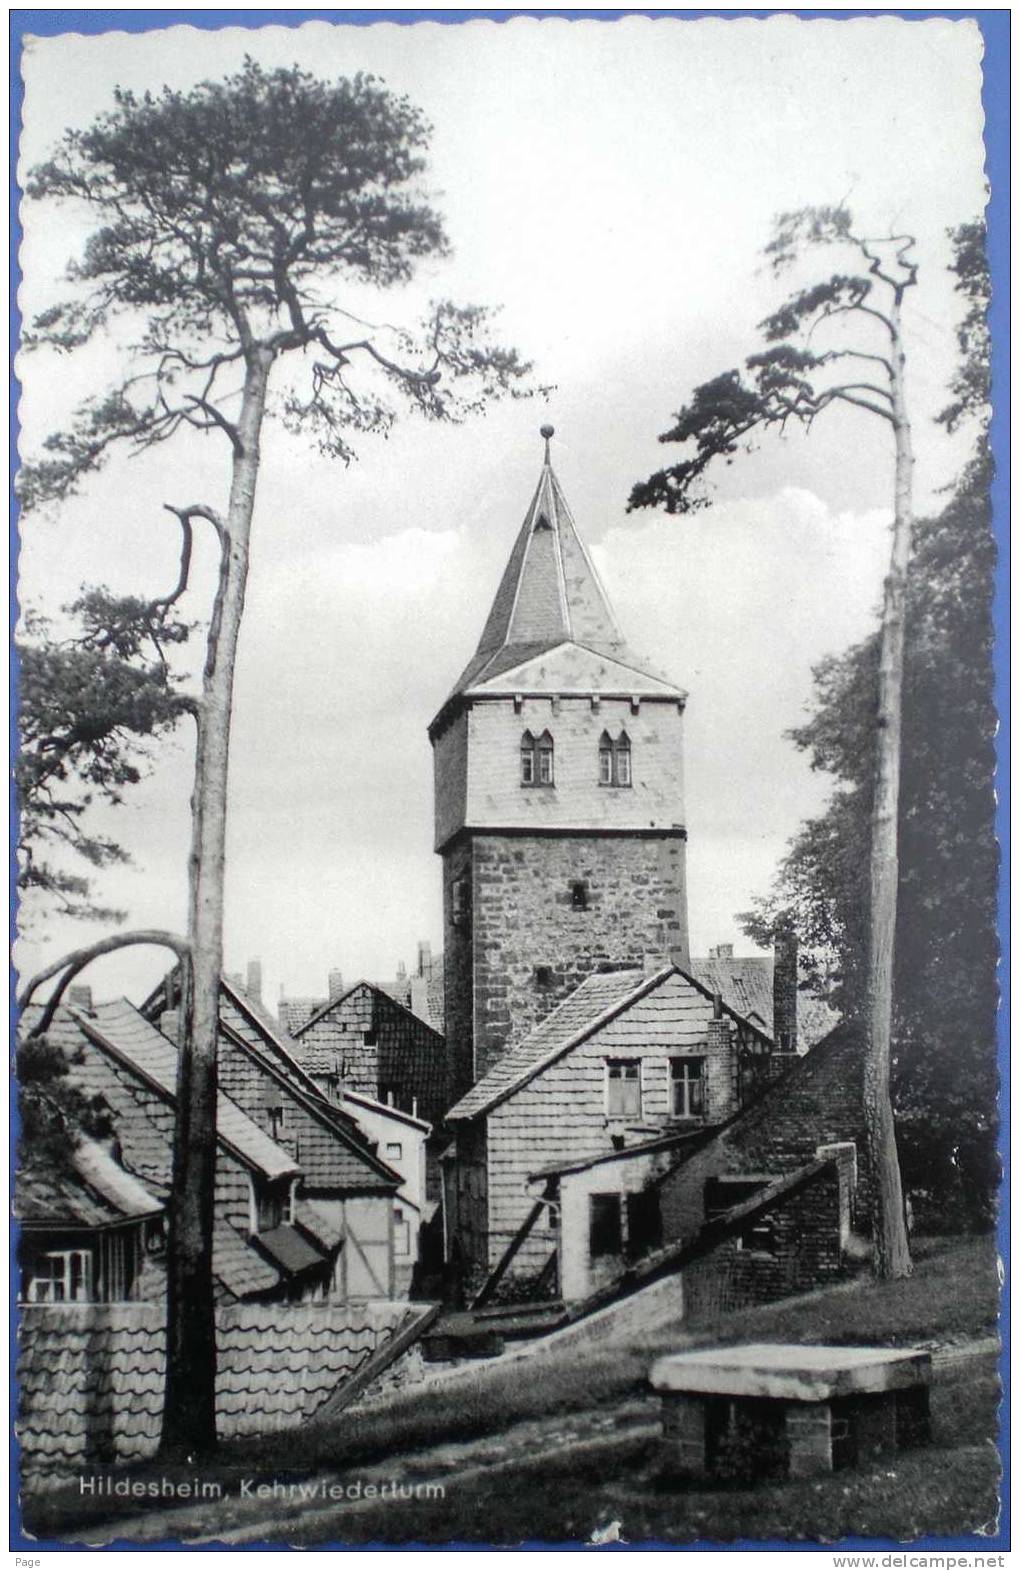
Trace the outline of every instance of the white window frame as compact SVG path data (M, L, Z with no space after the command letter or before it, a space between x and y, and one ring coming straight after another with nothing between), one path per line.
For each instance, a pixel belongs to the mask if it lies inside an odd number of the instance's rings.
M607 1119L618 1121L633 1119L640 1120L643 1115L644 1098L643 1075L643 1060L639 1058L608 1058L604 1061L605 1111ZM615 1082L623 1086L636 1083L638 1104L636 1111L613 1111L611 1103L611 1086ZM613 1074L614 1069L630 1069L637 1068L637 1075Z
M93 1264L91 1251L84 1249L70 1249L59 1251L47 1251L36 1258L28 1287L28 1302L39 1304L90 1302L93 1298ZM43 1262L60 1262L61 1268L60 1276L39 1277L36 1267ZM72 1293L74 1282L74 1260L78 1261L82 1291L75 1297ZM51 1289L59 1283L63 1290L61 1296L57 1297L50 1291L40 1292L41 1288Z
M676 1118L690 1118L703 1117L705 1113L706 1093L706 1059L703 1055L674 1056L669 1060L670 1098L670 1116ZM701 1094L701 1109L695 1112L691 1107L690 1088L694 1085L699 1085ZM677 1106L677 1090L682 1087L682 1108ZM688 1072L691 1066L698 1066L698 1075L692 1075Z
M390 1160L399 1161L403 1159L403 1146L402 1142L388 1141L385 1146L385 1156L386 1160Z

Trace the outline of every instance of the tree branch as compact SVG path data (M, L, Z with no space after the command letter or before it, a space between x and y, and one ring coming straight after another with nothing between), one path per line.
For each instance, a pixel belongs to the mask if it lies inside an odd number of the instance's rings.
M30 1039L42 1035L50 1026L64 993L74 978L95 959L117 950L133 946L152 945L169 948L182 959L190 957L191 949L187 939L167 931L152 929L111 936L85 948L72 952L34 976L19 995L18 1006L20 1010L26 1009L37 989L56 975L61 979L47 1001L40 1019L29 1033Z

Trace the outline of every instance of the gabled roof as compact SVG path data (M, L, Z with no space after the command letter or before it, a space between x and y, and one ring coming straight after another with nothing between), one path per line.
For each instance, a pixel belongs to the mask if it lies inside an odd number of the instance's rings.
M769 1034L773 1029L773 985L774 957L770 955L758 956L711 955L706 958L691 959L690 971L712 991L721 993L725 1002L738 1013L748 1017L757 1016ZM835 1010L808 991L799 988L797 996L798 1041L802 1050L811 1048L834 1028L839 1018Z
M582 1040L627 1003L641 996L665 971L649 979L639 968L596 974L588 978L560 1004L521 1042L504 1053L496 1063L447 1113L449 1121L469 1119L489 1109L523 1084L554 1058Z
M618 663L639 675L660 678L633 655L626 645L608 598L577 529L561 487L550 463L549 448L550 427L542 428L546 439L545 457L537 488L513 547L475 653L440 711L440 717L453 699L564 643L575 644Z
M173 1105L176 1099L177 1054L173 1045L125 998L98 1005L89 1013L69 1011L75 1023L96 1046L114 1056ZM297 1174L300 1168L292 1157L265 1134L230 1098L220 1091L217 1104L217 1137L246 1165L256 1169L270 1180Z
M291 1101L301 1107L321 1129L319 1138L302 1142L301 1166L308 1189L329 1190L342 1187L365 1192L376 1189L391 1190L402 1184L402 1178L377 1155L376 1148L350 1114L326 1101L310 1076L290 1058L278 1040L272 1050L266 1045L266 1029L260 1018L247 1011L249 1029L246 1035L232 1024L221 1005L220 1033L223 1038L260 1065ZM239 1004L235 994L224 1000L229 1011L232 997Z
M409 1126L428 1136L433 1127L429 1122L402 1110L391 1104L381 1102L365 1094L343 1087L341 1094L345 1103L349 1102L356 1108L362 1108L371 1114L392 1119L403 1125Z
M438 1045L442 1047L444 1039L436 1029L412 1011L383 986L363 979L355 983L337 996L324 1002L314 1013L294 1030L294 1040L299 1041L310 1028L361 990L367 990L387 1005L405 1016L409 1022L434 1036Z
M597 974L587 979L538 1025L524 1040L504 1053L494 1066L446 1114L449 1122L470 1119L488 1111L514 1093L555 1060L564 1055L670 979L675 977L709 1001L713 993L699 980L670 963L648 977L638 969ZM723 1011L732 1019L764 1036L762 1029L723 1003Z

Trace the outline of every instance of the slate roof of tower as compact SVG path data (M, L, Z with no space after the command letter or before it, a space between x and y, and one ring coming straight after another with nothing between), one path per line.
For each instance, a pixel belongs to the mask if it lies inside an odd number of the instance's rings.
M580 537L563 492L550 463L547 449L540 479L496 593L477 649L446 702L515 668L538 655L565 644L575 644L610 659L662 685L663 677L629 651L602 583ZM673 689L677 696L685 697L681 689Z

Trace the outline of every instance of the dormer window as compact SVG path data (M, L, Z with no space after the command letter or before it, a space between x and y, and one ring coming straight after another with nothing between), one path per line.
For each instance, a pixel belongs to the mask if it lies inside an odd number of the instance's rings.
M536 739L529 730L524 733L521 743L521 782L523 786L552 786L554 782L554 744L550 732L546 730Z
M631 764L631 743L624 730L616 740L611 738L608 732L604 730L599 742L599 783L604 786L629 787L632 781Z

